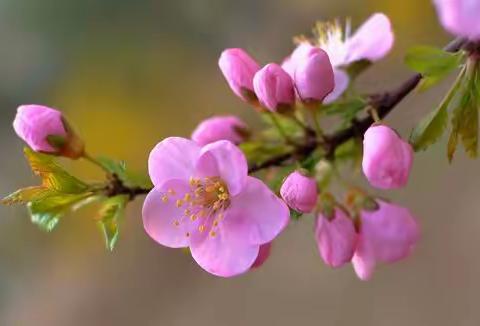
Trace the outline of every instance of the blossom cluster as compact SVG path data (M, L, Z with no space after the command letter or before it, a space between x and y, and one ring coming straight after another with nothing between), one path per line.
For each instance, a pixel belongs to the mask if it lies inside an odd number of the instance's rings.
M342 100L356 77L352 72L381 59L389 53L394 43L392 24L386 15L376 12L350 36L350 22L343 31L339 21L316 24L312 37L301 36L296 38L297 47L280 63L269 63L262 67L244 49L234 48L223 50L218 65L233 93L261 113L276 119L280 117L292 120L304 129L307 144L300 144L276 122L276 126L284 138L274 140L282 148L295 148L289 172L285 175L278 189L268 184L268 175L250 173L248 156L241 146L249 141L253 133L244 121L235 116L215 116L202 121L193 132L190 138L170 137L159 142L149 154L148 171L153 187L139 190L148 193L143 205L142 215L145 231L158 244L172 248L188 248L194 260L205 270L217 276L228 277L242 274L262 265L270 255L272 243L286 228L294 215L311 214L315 220L313 232L321 259L333 269L351 263L358 277L363 280L370 280L378 263L394 263L409 256L419 239L419 227L416 219L409 209L355 187L348 189L344 201L339 201L323 182L322 166L335 164L327 154L296 159L299 151L308 147L310 143L329 145L315 114L312 128L304 116L305 112L322 112L327 106ZM86 154L85 146L59 110L39 105L22 105L18 109L13 125L16 132L34 151L73 159L86 158L111 172L110 178L118 183L104 187L104 196L112 196L112 187L121 185L119 192L134 198L138 187L132 190L121 183L117 170L110 170ZM364 176L372 187L384 191L407 186L413 162L414 151L411 144L381 120L375 108L366 106L366 113L371 114L373 121L361 136L361 166ZM480 0L434 0L442 24L449 32L475 42L480 40Z

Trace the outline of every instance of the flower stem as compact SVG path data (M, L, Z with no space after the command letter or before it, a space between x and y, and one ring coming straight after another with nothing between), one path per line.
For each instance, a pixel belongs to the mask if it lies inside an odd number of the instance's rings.
M281 125L275 115L269 112L270 113L268 113L272 121L272 122L280 134L288 144L294 144L293 140L288 136L286 132Z
M313 120L314 127L317 134L322 141L323 141L325 140L325 136L323 132L318 119L318 115L317 110L311 109L307 110L309 111L311 115L311 119Z
M108 174L112 173L104 167L99 161L86 152L84 152L82 157L86 160L95 165L104 171Z

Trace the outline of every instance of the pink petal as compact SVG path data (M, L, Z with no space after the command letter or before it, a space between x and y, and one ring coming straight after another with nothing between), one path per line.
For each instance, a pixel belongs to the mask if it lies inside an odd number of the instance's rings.
M214 236L207 236L203 241L192 243L190 248L192 256L199 265L208 272L217 276L226 277L232 277L247 272L251 267L258 256L259 252L259 245L252 245L231 236L227 230L219 228Z
M198 221L194 222L190 221L188 217L182 220L184 213L184 209L176 207L176 200L182 198L184 194L190 190L189 186L186 182L178 180L169 180L159 187L155 187L147 196L144 202L142 213L144 228L148 235L160 244L172 248L189 247L191 234L197 234ZM163 198L169 189L175 190L175 195L169 195L166 203ZM180 222L177 227L176 221Z
M410 144L400 138L396 132L387 126L383 125L373 125L364 133L362 168L365 175L371 185L381 189L396 189L404 187L408 182L409 177L413 161L413 150Z
M377 260L389 263L400 260L409 256L416 244L419 238L419 228L417 223L413 216L408 209L400 206L385 202L379 201L380 208L376 211L363 211L361 215L361 232L365 241L370 244Z
M236 144L239 144L244 141L248 132L247 125L242 120L235 116L215 116L204 120L199 124L193 132L191 138L200 145L203 146L210 143L221 140L228 140Z
M348 53L347 62L345 63L350 63L361 60L368 60L373 62L383 58L391 49L394 43L394 36L389 18L385 15L381 13L376 13L369 17L368 19L347 42Z
M149 175L154 185L158 186L170 179L179 179L188 180L193 174L196 161L200 154L201 149L199 145L192 141L184 138L176 137L169 137L157 144L150 154L148 162Z
M358 244L357 249L352 259L352 263L355 271L357 275L361 280L365 281L370 280L376 267L376 263L373 251L370 247L368 242L365 242L363 237L360 235L358 240Z
M23 105L18 107L17 114L13 123L14 129L18 136L28 144L34 151L47 152L56 152L59 150L54 148L48 143L47 138L50 135L61 136L66 137L67 135L62 119L62 113L51 108L39 105Z
M332 267L337 268L342 266L350 261L356 248L357 242L357 234L354 227L352 219L347 216L341 209L335 209L335 217L330 221L325 217L321 215L317 218L317 221L315 231L318 249L325 263Z
M326 104L331 104L341 96L349 86L349 78L348 74L344 71L340 69L335 69L335 67L333 71L334 73L334 78L335 86L333 91L325 97L324 102Z
M202 154L209 152L214 156L217 162L218 172L218 176L220 176L222 180L226 182L230 196L234 196L242 190L245 184L248 171L248 167L246 159L242 151L231 142L222 140L206 145L201 150Z
M226 212L224 222L224 228L228 229L231 233L240 238L247 243L254 244L264 244L272 241L285 228L289 221L289 210L285 203L279 198L261 181L252 177L247 177L247 181L244 188L241 193L231 199L231 204Z
M271 252L272 243L270 242L271 243L264 244L260 246L259 253L255 261L251 267L252 268L258 268L262 266L270 256Z
M480 40L480 22L479 18L480 8L480 1L474 0L434 0L440 20L444 28L451 33L458 36L467 38L474 41L476 40Z

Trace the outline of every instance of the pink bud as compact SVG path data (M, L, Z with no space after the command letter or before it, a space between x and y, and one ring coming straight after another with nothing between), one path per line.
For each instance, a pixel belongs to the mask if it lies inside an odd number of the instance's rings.
M34 151L50 153L58 153L59 149L52 146L47 139L48 136L57 136L66 139L67 135L62 119L62 113L56 110L40 105L23 105L18 107L16 116L13 125L14 129L18 136L28 144Z
M337 268L342 266L350 261L356 248L357 238L357 234L352 219L347 216L343 210L336 208L334 217L330 220L321 214L317 217L315 230L317 245L321 256L325 263L334 268Z
M294 78L296 69L299 64L307 59L310 53L315 47L305 41L297 46L290 56L286 58L283 62L281 67L290 75L293 80Z
M269 257L271 252L272 242L261 245L259 249L259 253L251 268L258 268L262 266Z
M312 48L309 53L307 58L298 64L295 71L295 86L301 100L307 103L323 101L325 97L333 91L335 85L333 69L329 59L327 53L321 49L317 48Z
M411 145L407 142L401 139L395 131L384 125L373 125L365 132L363 144L364 144L362 167L365 175L372 186L382 189L394 189L404 187L407 183L413 161L413 151Z
M352 260L355 270L360 278L365 280L370 278L375 268L376 262L393 263L409 256L413 250L419 238L419 229L416 221L408 209L400 206L385 202L379 201L379 209L375 211L363 211L361 215L360 234L358 242L358 247Z
M285 180L280 190L281 197L282 197L289 207L300 212L306 213L310 212L314 209L316 202L318 193L315 179L302 174L298 171L294 171Z
M480 8L480 1L476 0L434 0L434 1L441 23L446 30L455 35L467 38L473 41L480 40L480 22L479 18Z
M243 49L235 48L223 50L219 60L219 66L225 78L233 92L242 99L247 102L256 100L253 85L253 78L255 74L260 68L256 61L246 53Z
M264 67L255 74L253 83L255 92L261 104L271 111L275 112L284 109L290 109L295 100L295 93L292 78L278 65L274 63L270 63Z
M238 145L248 137L248 129L245 123L237 117L233 116L215 116L202 121L193 132L191 138L201 146L220 140L228 140Z

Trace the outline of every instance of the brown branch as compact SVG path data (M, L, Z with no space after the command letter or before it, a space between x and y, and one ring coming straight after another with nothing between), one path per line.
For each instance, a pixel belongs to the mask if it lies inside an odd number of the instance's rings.
M288 153L276 156L260 164L251 166L248 172L253 173L266 168L281 165L295 157L300 158L304 158L311 154L318 146L323 146L327 152L327 156L333 155L336 148L350 139L354 137L363 137L364 132L368 129L373 122L373 118L369 116L359 121L354 120L351 127L326 137L327 142L323 144L316 140L307 146L300 146ZM367 105L375 108L381 118L387 116L405 97L412 92L423 78L421 74L415 74L409 78L397 88L389 92L370 96L370 100ZM457 52L464 47L467 43L466 39L457 38L444 47L444 50L450 52Z

